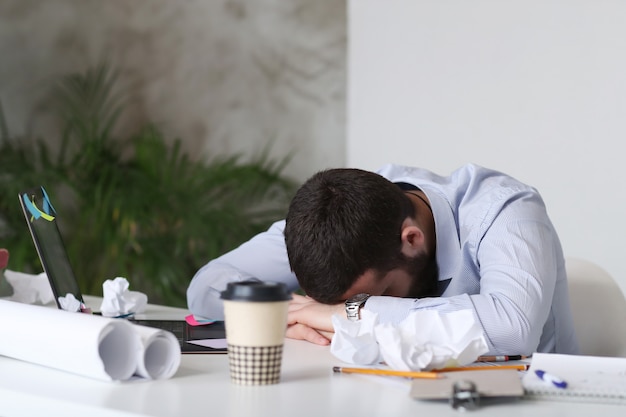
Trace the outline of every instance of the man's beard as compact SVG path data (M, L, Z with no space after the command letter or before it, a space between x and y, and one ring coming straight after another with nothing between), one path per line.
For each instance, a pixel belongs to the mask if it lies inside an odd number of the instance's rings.
M414 257L407 257L402 254L403 260L400 267L412 277L412 283L407 294L404 296L407 298L422 298L426 297L439 296L438 289L438 267L434 256L431 257L426 254L421 254Z

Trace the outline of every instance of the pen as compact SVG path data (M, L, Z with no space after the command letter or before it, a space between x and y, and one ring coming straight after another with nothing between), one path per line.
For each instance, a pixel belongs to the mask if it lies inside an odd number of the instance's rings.
M535 374L541 379L546 382L551 384L558 388L565 389L567 386L567 382L561 379L542 370L535 370Z
M524 371L528 370L529 365L524 364L520 365L507 365L485 366L473 366L455 367L451 367L436 369L432 370L432 372L439 373L445 372L462 371L467 371L490 370L498 370L509 369L513 370Z
M397 376L411 378L439 379L445 377L438 372L416 371L402 371L381 369L365 368L360 368L340 367L336 366L332 368L334 373L347 373L368 374L372 375Z
M502 362L520 360L529 358L527 357L529 356L519 355L498 355L494 356L479 356L476 361L479 362Z

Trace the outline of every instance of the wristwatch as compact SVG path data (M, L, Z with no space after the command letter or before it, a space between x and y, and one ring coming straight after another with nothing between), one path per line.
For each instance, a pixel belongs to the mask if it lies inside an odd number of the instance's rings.
M348 320L353 321L358 321L360 318L360 310L365 304L370 295L366 293L359 293L346 300L345 305L345 309Z

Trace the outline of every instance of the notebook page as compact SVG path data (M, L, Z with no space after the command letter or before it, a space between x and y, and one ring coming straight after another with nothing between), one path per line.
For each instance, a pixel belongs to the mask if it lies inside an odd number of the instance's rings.
M586 356L557 354L535 353L532 358L531 367L522 380L524 388L528 397L539 399L619 403L626 403L626 358ZM560 388L549 382L543 380L535 374L535 370L542 370L561 379L567 383L567 387Z

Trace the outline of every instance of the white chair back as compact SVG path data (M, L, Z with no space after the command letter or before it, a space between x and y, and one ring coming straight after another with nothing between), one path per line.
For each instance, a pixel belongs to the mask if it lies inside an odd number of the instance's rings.
M573 319L579 342L581 354L597 356L621 356L626 357L626 299L620 288L611 276L599 266L586 260L574 258L567 258L566 262Z

